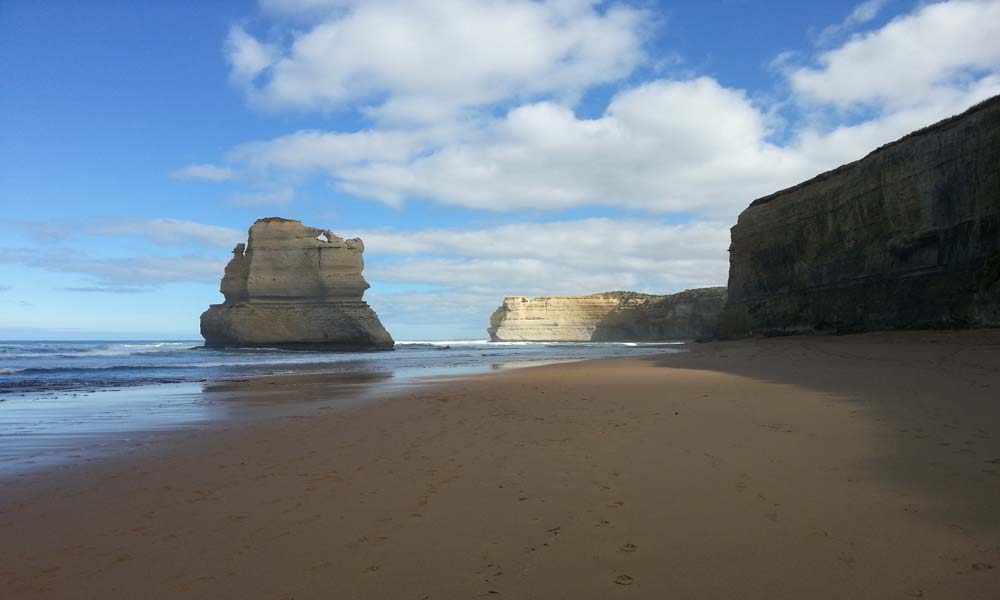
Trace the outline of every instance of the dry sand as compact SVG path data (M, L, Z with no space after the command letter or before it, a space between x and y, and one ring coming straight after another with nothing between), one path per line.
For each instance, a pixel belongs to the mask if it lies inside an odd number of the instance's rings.
M262 389L293 398L304 388L319 399L292 415L185 436L146 455L0 482L0 598L296 598L754 598L1000 598L1000 332L879 334L834 338L789 338L695 346L691 354L555 365L450 381L359 406L323 399L321 380L263 380L226 390L235 402Z

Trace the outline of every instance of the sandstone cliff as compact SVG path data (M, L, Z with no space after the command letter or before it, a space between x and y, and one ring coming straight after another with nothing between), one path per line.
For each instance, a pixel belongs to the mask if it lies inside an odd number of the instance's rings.
M753 333L776 334L820 331L843 332L895 328L956 327L1000 325L1000 97L995 97L961 114L914 133L877 150L862 159L794 187L757 200L741 214L731 233L729 301L723 320L726 335Z
M544 297L532 299L524 297L507 297L491 317L488 331L491 341L659 341L697 339L716 336L718 316L725 302L726 288L705 288L664 296L650 295L627 292L613 292L575 297Z
M362 298L369 285L362 276L364 246L360 239L343 240L329 231L308 227L297 221L273 217L259 220L249 229L248 244L238 244L225 270L220 289L225 298L224 304L212 305L201 317L201 332L208 346L250 346L319 347L334 349L392 349L394 342L374 312Z

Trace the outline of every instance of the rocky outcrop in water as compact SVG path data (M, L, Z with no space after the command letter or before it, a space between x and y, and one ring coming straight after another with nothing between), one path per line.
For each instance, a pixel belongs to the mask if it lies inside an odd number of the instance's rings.
M526 297L507 297L491 317L488 331L491 341L654 341L687 340L716 336L719 314L725 302L726 287L690 290L672 295L652 295L627 292L612 292L576 297L545 297L530 299Z
M799 185L755 201L740 216L732 231L730 254L729 302L723 318L724 335L865 331L879 329L990 326L1000 325L1000 97L995 97L966 112L909 135L858 160Z
M273 217L259 220L249 229L248 244L238 244L225 270L220 289L225 298L224 304L212 305L201 317L201 332L208 346L255 346L320 348L340 350L393 349L394 342L372 309L362 298L369 285L362 276L364 245L360 239L342 239L329 231L308 227L297 221Z

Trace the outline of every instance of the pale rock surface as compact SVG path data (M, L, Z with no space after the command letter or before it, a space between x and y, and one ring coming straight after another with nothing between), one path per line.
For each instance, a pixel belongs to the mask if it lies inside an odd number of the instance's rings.
M201 317L201 332L208 346L252 346L319 347L348 350L391 349L395 344L375 313L362 297L369 285L362 276L364 245L360 239L342 239L329 231L305 226L299 221L272 217L258 220L249 230L248 244L238 244L225 270L220 289L225 298L225 303L211 306Z
M573 297L543 297L531 299L518 296L505 298L502 305L491 316L488 332L492 341L660 341L697 339L716 336L718 317L725 302L726 288L717 287L691 290L671 295L651 295L628 292L612 292Z

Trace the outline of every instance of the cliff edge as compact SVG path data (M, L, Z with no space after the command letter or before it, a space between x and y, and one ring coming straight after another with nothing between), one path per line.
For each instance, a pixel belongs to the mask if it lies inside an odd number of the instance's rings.
M364 244L360 239L343 239L329 231L305 226L300 221L271 217L256 221L249 230L247 244L238 243L222 277L220 289L225 298L224 303L211 306L201 317L201 332L208 346L259 346L317 348L341 350L374 350L393 349L394 342L362 295L370 286L362 276Z
M956 328L1000 325L1000 95L874 151L862 159L756 201L744 211L731 231L729 298L723 321L723 335L847 332L903 328Z

